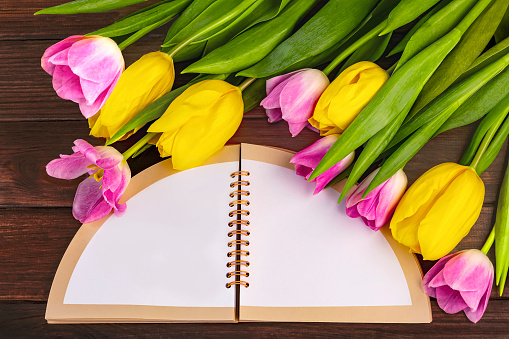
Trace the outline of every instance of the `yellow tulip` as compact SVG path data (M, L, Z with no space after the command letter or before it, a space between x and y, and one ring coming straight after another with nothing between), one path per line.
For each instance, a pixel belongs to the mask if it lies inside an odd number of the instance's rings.
M102 137L109 139L126 123L146 106L171 90L175 76L173 61L166 53L160 52L153 52L145 55L129 67L121 76L109 98L98 114L89 119L89 125L91 129L90 134L97 137Z
M313 115L308 122L314 127L320 130L320 135L326 135L342 133L349 125L372 98L389 77L388 73L376 64L368 61L365 61L354 64L346 69L328 86L319 99L315 108Z
M390 226L394 239L407 246L414 252L421 253L425 260L436 260L446 255L467 235L479 216L483 203L485 190L483 182L472 168L453 163L444 163L433 168L422 175L410 188L405 194L398 205L392 218Z
M162 133L156 144L162 157L172 156L173 167L178 170L183 170L201 165L207 159L222 148L237 130L242 120L244 106L241 91L236 87L226 82L219 80L206 80L191 86L172 102L162 117L153 123L148 130L148 132Z

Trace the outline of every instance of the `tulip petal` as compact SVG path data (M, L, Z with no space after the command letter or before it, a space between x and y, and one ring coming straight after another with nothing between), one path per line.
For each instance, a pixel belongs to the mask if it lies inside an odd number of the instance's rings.
M269 95L274 89L277 86L284 81L290 78L294 75L303 71L308 70L306 69L300 69L302 70L298 70L278 76L271 78L266 81L266 94Z
M71 47L69 47L55 54L48 59L49 62L54 65L63 65L68 66L68 55L70 48Z
M74 179L79 177L84 174L88 172L87 166L91 165L92 163L80 153L75 153L71 155L60 155L60 159L55 159L49 162L46 166L47 174L53 177L63 179Z
M451 254L442 258L427 272L423 278L423 283L422 281L423 288L426 294L432 297L436 297L435 288L433 288L429 286L431 281L442 271L446 264L450 259L452 257L458 254Z
M297 136L308 124L308 121L306 120L302 122L293 123L295 122L288 122L289 126L289 130L292 136L293 137Z
M68 54L68 63L73 72L81 78L92 82L104 84L104 89L110 84L120 69L124 68L124 63L121 51L112 39L103 37L89 37L76 42L72 45Z
M102 191L105 199L115 210L116 213L118 208L118 203L125 190L130 182L131 174L129 166L125 165L119 165L111 169L104 171ZM121 210L117 212L123 212ZM126 208L121 208L124 210Z
M476 309L468 308L467 307L464 311L468 319L474 323L476 323L480 320L484 313L487 307L492 288L492 284L491 281L488 287L488 288L482 297Z
M53 80L53 87L59 97L67 100L71 100L77 102L83 98L83 93L81 88L80 79L77 75L74 74L68 66L62 66L58 65L54 67Z
M436 200L430 207L425 216L419 223L419 227L417 231L422 255L425 260L435 260L449 253L469 232L480 214L484 198L484 184L472 168L464 167L464 170L446 186L436 198Z
M493 274L493 267L487 256L479 250L469 250L461 253L450 260L446 265L444 269L444 276L449 286L454 289L460 291L478 291L481 286L485 286L487 281Z
M92 222L101 219L109 214L111 210L111 206L104 200L101 190L101 183L90 177L81 182L77 189L73 204L73 216L82 223Z
M324 137L320 139L311 145L304 149L294 155L290 161L291 163L298 164L309 167L313 169L316 167L323 157L332 146L339 136L337 135L329 135L331 136Z
M453 314L468 308L467 304L463 300L459 292L454 290L448 286L441 286L436 289L436 296L439 307L447 313L449 314Z
M172 154L173 167L178 170L183 170L198 166L222 148L225 144L234 134L240 125L243 115L243 107L242 95L239 89L225 82L214 80L206 81L206 86L225 87L229 88L212 107L206 107L206 111L191 119L183 125L174 140Z
M268 122L271 123L273 123L282 120L282 113L280 108L276 108L272 109L265 109L266 114L268 117Z
M77 36L71 36L47 48L41 60L41 66L48 74L53 75L55 67L55 65L51 62L49 60L52 56L64 50L69 48L77 41L84 38L84 36L80 36L76 35Z
M329 84L328 78L319 70L310 69L294 76L287 82L281 92L279 101L283 115L283 119L289 122L300 123L307 122L312 115L316 104L321 94Z
M306 178L312 173L313 169L309 167L303 165L297 164L295 164L296 175L304 177Z

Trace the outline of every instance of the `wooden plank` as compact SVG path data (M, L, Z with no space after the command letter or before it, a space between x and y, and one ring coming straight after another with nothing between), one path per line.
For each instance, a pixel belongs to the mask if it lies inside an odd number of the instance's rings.
M20 0L16 1L3 1L0 11L0 40L54 39L62 39L70 35L82 34L86 34L108 25L130 13L149 5L159 1L157 0L150 0L144 3L107 12L99 13L92 13L73 15L42 15L34 16L33 14L39 10L66 2L68 0Z
M71 206L75 188L80 180L68 181L51 178L45 173L45 165L61 153L68 154L74 140L81 137L98 146L102 141L87 136L89 132L86 121L56 121L54 122L0 122L0 165L4 170L0 180L0 207L12 206L64 207ZM280 147L298 151L308 146L318 138L317 134L307 129L296 138L291 138L286 122L270 124L264 119L245 119L230 143L246 142ZM411 183L433 165L448 161L457 161L467 144L467 139L473 131L473 126L450 131L438 136L422 149L405 169ZM486 188L485 204L493 204L496 200L505 167L506 147L504 147L493 165L482 175ZM129 162L134 174L160 160L154 148L148 151L140 157ZM121 151L125 151L139 136L134 137L115 146Z
M92 324L49 325L44 321L45 304L17 303L0 303L0 313L3 317L0 321L0 328L2 335L8 338L28 338L51 337L75 338L88 337L100 338L116 337L154 338L165 337L192 338L202 337L213 338L266 338L270 337L293 338L334 338L339 336L347 338L457 338L507 338L508 333L507 324L509 320L509 303L505 300L491 300L484 316L479 323L475 324L470 323L462 312L451 315L445 313L437 306L436 302L432 302L433 318L432 324L356 324L334 323L255 323L221 324Z

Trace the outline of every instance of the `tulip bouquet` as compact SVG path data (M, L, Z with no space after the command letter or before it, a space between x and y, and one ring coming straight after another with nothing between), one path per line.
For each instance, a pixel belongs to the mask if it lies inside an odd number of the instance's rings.
M174 168L183 170L200 165L224 146L237 130L246 111L260 105L265 109L269 122L285 121L293 138L305 128L318 132L322 138L292 158L297 174L316 184L315 193L346 178L340 200L346 198L345 209L350 218L359 218L374 231L389 223L394 238L428 260L440 260L424 279L424 289L446 312L453 313L463 310L471 321L478 321L486 308L494 273L486 254L494 241L497 260L496 280L503 288L509 267L508 173L502 187L494 230L483 249L448 255L469 231L479 216L484 196L484 185L479 176L491 163L509 134L509 96L506 91L509 80L509 39L501 24L509 4L506 0L162 0L148 5L108 26L85 35L74 35L48 48L41 59L42 68L53 77L53 86L58 96L77 103L82 115L88 120L91 136L105 139L104 146L94 146L76 139L72 155L62 155L47 165L48 175L64 179L88 176L77 188L72 214L83 223L98 220L112 212L120 216L127 207L118 203L130 180L129 160L155 144L161 157L172 157ZM483 119L460 163L445 163L429 170L406 191L407 183L404 167L426 142L441 132ZM68 14L100 12L138 4L145 0L77 0L39 11L35 14ZM171 22L160 50L143 55L126 69L122 51L153 30ZM174 62L188 62L182 73L197 74L189 83L173 89L175 76ZM394 31L407 24L412 25L406 36L390 51L386 51ZM122 154L111 145L128 137L139 134L139 140ZM385 69L376 64L381 56L401 54L392 67ZM493 35L499 43L481 55Z

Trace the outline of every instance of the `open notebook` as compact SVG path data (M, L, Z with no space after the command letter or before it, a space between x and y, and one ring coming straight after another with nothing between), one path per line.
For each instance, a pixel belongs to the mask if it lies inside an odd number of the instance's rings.
M65 253L54 280L47 305L46 320L51 323L88 322L226 322L249 321L371 322L431 322L430 300L421 290L422 273L414 255L393 240L388 229L375 233L360 221L346 216L343 204L336 204L342 184L313 196L314 185L295 174L290 160L294 152L261 146L244 144L227 146L202 166L181 172L172 169L171 159L156 164L133 178L124 196L129 208L123 217L110 216L96 222L82 225Z

